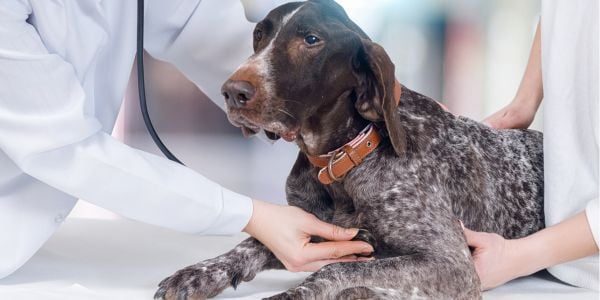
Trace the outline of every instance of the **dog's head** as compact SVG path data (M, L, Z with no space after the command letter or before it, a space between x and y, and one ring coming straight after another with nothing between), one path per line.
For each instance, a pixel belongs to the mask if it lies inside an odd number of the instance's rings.
M270 12L266 18L258 23L254 31L254 53L230 78L223 86L222 92L226 100L228 117L232 124L242 128L245 135L251 135L263 129L271 139L283 138L288 141L309 139L306 135L314 136L321 129L325 130L323 124L345 124L352 118L385 124L396 153L404 152L406 138L400 125L395 94L396 83L393 64L383 48L371 40L347 15L341 6L330 0L312 0L305 2L295 2L286 4Z

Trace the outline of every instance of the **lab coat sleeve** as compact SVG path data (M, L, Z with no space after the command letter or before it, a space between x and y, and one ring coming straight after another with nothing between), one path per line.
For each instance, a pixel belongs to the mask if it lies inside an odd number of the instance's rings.
M3 0L0 6L0 149L25 173L46 184L75 197L81 198L130 218L188 233L227 234L239 232L247 223L252 213L251 199L223 188L191 170L163 158L128 147L101 130L101 126L93 114L93 108L85 102L86 97L74 68L59 56L48 51L34 27L26 21L31 12L26 1Z
M587 220L591 230L592 234L597 246L600 246L600 221L599 217L600 211L600 202L598 198L597 198L588 202L585 209Z
M265 17L270 10L288 1L282 0L207 0L198 1L175 0L171 1L149 1L146 13L145 48L153 57L172 63L194 83L216 104L223 109L224 101L220 92L221 86L241 63L253 53L252 34L256 22Z

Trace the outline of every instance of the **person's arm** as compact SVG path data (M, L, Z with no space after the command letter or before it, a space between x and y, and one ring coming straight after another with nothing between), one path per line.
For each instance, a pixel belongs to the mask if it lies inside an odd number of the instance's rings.
M184 232L195 233L229 234L240 232L246 225L252 214L252 204L249 198L223 188L194 171L162 158L127 146L110 136L94 116L94 102L87 99L78 77L85 77L60 55L48 50L35 28L27 21L33 10L28 1L7 0L0 3L0 148L23 172L39 181L31 180L33 184L46 184L71 196L83 199L129 218ZM95 99L97 103L110 99Z
M597 239L598 229L592 230L598 221L598 198L589 202L588 209L558 224L521 239L507 240L496 234L472 231L465 228L465 233L469 246L474 247L473 256L476 269L480 277L483 290L491 289L513 279L531 274L545 268L598 253ZM543 98L543 90L541 66L541 30L539 22L536 32L527 67L520 86L514 100L506 107L482 121L489 126L500 129L507 128L527 128L532 122Z
M537 28L526 69L520 85L515 97L511 103L499 111L486 118L483 123L491 127L499 129L514 128L520 128L524 129L529 127L533 121L537 111L543 98L543 90L541 66L541 30L539 22Z
M474 248L473 257L476 269L481 279L482 290L487 290L496 287L516 278L529 275L545 268L592 255L597 254L599 250L590 225L594 223L589 221L584 211L560 223L542 230L524 238L512 240L507 240L496 234L471 231L465 228L465 233L469 246Z

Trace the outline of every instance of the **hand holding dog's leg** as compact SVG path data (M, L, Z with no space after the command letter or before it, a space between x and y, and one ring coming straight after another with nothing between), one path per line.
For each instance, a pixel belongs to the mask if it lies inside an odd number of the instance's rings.
M240 282L252 280L258 272L268 269L283 268L281 264L267 248L254 238L249 238L241 243L232 250L227 253L212 259L207 260L183 269L159 283L159 289L155 295L155 299L204 299L216 296L225 289L231 286L236 287Z
M358 229L346 229L326 223L297 207L276 205L255 201L253 215L245 231L255 237L267 246L289 271L315 271L330 263L366 260L364 258L357 257L353 254L369 254L374 251L371 245L361 241L350 241L358 234ZM333 242L310 243L311 236L318 236Z

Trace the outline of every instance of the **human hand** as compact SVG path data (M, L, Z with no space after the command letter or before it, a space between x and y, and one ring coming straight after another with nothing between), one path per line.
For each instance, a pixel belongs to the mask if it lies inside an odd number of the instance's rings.
M487 126L498 129L525 129L529 127L533 121L540 103L532 100L513 100L511 103L499 111L493 114L482 121Z
M482 291L494 288L503 284L513 279L533 273L528 271L528 263L521 261L518 240L508 240L497 234L473 231L463 227L468 245L473 248L472 255L476 271L480 278Z
M350 241L358 234L358 229L346 229L320 221L319 219L297 207L276 205L254 200L254 210L250 221L244 230L267 246L283 264L289 270L293 272L310 271L316 271L328 264L340 262L347 262L368 260L371 258L358 257L354 254L368 255L374 251L370 244L360 241ZM319 236L329 241L320 243L310 243L311 236Z

